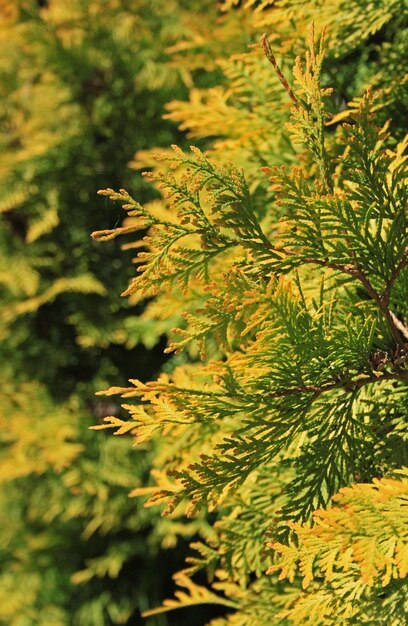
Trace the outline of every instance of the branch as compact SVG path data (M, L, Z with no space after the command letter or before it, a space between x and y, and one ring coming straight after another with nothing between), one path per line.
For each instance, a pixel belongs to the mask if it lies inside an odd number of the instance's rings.
M348 269L348 267L340 264L330 262L326 259L320 259L312 257L299 257L297 253L293 251L283 248L271 245L271 249L286 256L296 256L301 263L308 263L331 268L342 272L350 274L351 273Z
M394 324L404 337L408 340L408 328L398 319L394 313L390 310L390 314Z
M395 315L389 310L389 298L387 300L375 290L357 262L356 263L349 273L357 277L366 289L368 293L377 304L385 319L388 325L389 329L396 344L400 346L404 346L404 341L401 335L400 329L398 327L395 322Z
M352 274L351 269L347 266L340 264L331 262L326 259L320 259L313 257L302 257L296 252L288 249L273 245L269 240L266 240L268 247L271 251L276 252L285 256L296 257L302 263L308 263L322 266L337 270L345 273ZM267 170L269 168L260 168L263 170Z
M297 387L286 389L277 390L267 395L272 398L277 398L300 394L301 393L312 393L317 395L317 396L337 388L342 388L346 391L355 391L368 384L378 382L385 380L408 380L408 370L393 373L388 372L380 376L376 375L369 376L351 381L335 382L320 386L309 386Z

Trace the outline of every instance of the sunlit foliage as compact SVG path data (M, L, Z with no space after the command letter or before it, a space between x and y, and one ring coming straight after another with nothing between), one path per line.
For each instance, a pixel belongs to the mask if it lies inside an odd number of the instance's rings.
M184 590L147 615L203 603L225 606L210 626L373 624L404 626L406 618L407 534L407 505L408 257L406 141L402 109L406 101L403 37L408 19L405 2L284 1L280 2L224 2L224 11L246 22L253 50L218 61L226 82L212 88L192 88L189 101L169 104L170 116L203 142L203 149L159 151L155 166L150 152L135 156L149 167L148 177L162 194L163 202L139 203L127 190L101 190L128 213L121 229L100 229L92 235L97 241L148 229L136 258L136 274L124 293L133 303L151 297L140 323L155 322L160 333L167 329L169 353L175 353L157 380L113 387L105 393L122 396L130 418L112 415L95 428L132 434L136 446L150 442L154 450L151 487L134 489L133 495L150 495L147 505L160 505L163 515L177 525L181 519L207 514L214 531L192 546L196 552L175 579ZM210 586L199 585L193 577L204 570Z

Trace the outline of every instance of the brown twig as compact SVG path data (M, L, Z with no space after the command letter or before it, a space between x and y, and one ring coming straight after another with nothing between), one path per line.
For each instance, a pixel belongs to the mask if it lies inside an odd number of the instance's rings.
M346 391L355 391L368 384L378 382L385 380L408 380L408 369L407 371L395 372L396 373L387 372L378 377L378 375L368 376L354 380L329 383L321 386L309 386L297 387L286 389L277 390L267 395L272 398L287 397L285 396L297 395L301 393L312 393L318 395L338 388L342 388Z
M394 324L396 327L404 337L407 341L408 339L408 328L404 325L402 321L397 318L394 313L390 310L390 314Z
M271 249L276 252L280 253L286 256L294 256L298 257L300 262L313 264L330 268L341 272L350 273L344 265L333 263L325 259L320 259L312 257L299 257L297 253L278 246L273 246L271 243Z
M402 338L400 331L395 323L395 317L389 309L389 301L388 301L374 289L369 280L365 275L358 263L355 263L354 269L351 273L358 279L365 288L367 292L377 304L385 319L388 325L389 329L396 344L402 346L404 345L404 341Z

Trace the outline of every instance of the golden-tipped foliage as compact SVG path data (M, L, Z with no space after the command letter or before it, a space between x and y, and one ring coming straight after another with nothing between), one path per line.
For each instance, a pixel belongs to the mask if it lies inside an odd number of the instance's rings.
M166 504L162 513L172 519L215 511L214 534L195 546L197 552L179 581L189 589L164 605L170 609L198 602L224 602L235 611L210 623L214 626L234 625L371 623L403 625L406 613L404 586L406 579L406 477L397 470L407 465L408 277L405 140L398 119L383 122L387 106L377 107L385 91L369 89L360 91L346 112L334 111L344 95L327 83L322 36L316 46L313 27L296 46L308 48L304 62L296 58L292 82L278 60L288 48L262 37L262 47L275 72L274 80L292 104L291 118L276 105L276 117L289 154L280 154L281 138L270 145L272 167L262 167L262 176L271 176L272 186L240 169L227 162L239 143L213 143L209 158L196 148L192 158L176 148L175 156L159 155L158 160L168 167L154 167L149 176L163 193L163 205L140 206L125 192L101 192L123 203L129 215L128 230L148 229L144 251L137 254L138 274L125 293L135 298L154 296L151 320L165 318L161 305L184 320L178 328L168 328L168 352L177 352L158 380L147 383L131 380L133 386L108 390L125 398L131 421L110 416L98 428L114 428L117 434L132 432L137 445L151 440L155 455L150 504ZM264 24L273 14L288 21L296 4L243 3ZM390 22L362 2L352 9L369 12L371 27L358 32L363 37ZM184 577L206 569L217 598ZM329 69L336 68L334 42L343 25L341 21L332 36L328 30ZM250 57L247 79L251 93L267 91L269 83L252 85L254 57ZM199 101L200 115L221 93L212 91ZM193 118L188 128L204 137L203 124ZM211 133L223 124L208 110ZM95 238L111 237L124 231L96 232ZM303 16L321 5L306 2ZM250 155L257 157L257 134ZM195 111L187 106L179 120ZM338 64L340 91L344 76ZM234 96L244 87L234 84ZM257 166L265 165L261 154Z
M189 538L203 522L176 531L165 521L157 524L157 512L144 510L140 502L127 499L131 487L146 487L147 453L141 454L137 466L128 463L131 453L126 440L92 437L87 429L108 414L122 414L117 404L94 399L94 392L113 378L124 382L139 360L135 375L147 376L158 368L162 355L150 355L142 348L130 351L141 338L150 347L158 341L149 321L141 328L125 300L117 302L116 285L124 289L131 274L126 258L119 259L113 244L109 251L99 249L88 235L93 230L118 224L120 215L94 192L103 185L127 185L148 200L155 196L126 166L136 150L148 148L154 134L155 146L181 138L179 132L161 119L164 102L173 97L182 98L195 70L192 65L172 66L167 48L191 37L198 27L206 34L218 10L211 2L144 0L0 0L0 339L1 385L0 508L1 512L0 565L0 625L5 626L102 626L124 623L142 609L150 579L156 580L156 555L162 545L175 545L179 533ZM149 626L164 626L165 618L152 618ZM206 7L206 20L197 13Z

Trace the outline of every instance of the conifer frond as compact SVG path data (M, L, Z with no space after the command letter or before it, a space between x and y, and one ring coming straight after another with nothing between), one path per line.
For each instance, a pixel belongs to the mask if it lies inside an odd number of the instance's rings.
M137 223L124 229L120 229L110 232L101 231L93 233L94 239L105 239L141 228L151 227L149 235L143 239L149 251L139 253L137 259L141 276L134 279L123 296L139 292L143 294L156 293L161 289L177 284L184 290L193 278L205 283L210 281L215 259L232 248L239 246L260 257L274 255L268 249L268 241L252 207L250 194L242 172L232 166L224 167L217 166L196 148L192 148L193 156L188 156L174 146L175 155L170 160L171 170L182 168L182 174L177 177L172 173L147 174L163 192L172 216L172 221L158 217L135 201L123 190L117 193L109 189L98 192L114 200L123 202L129 216L137 219ZM158 158L168 159L167 155Z
M144 616L146 617L160 613L165 612L183 607L206 603L224 606L232 608L236 608L236 604L230 600L221 597L210 591L205 587L197 585L190 579L182 573L180 573L175 575L175 580L178 585L186 588L187 592L181 591L176 592L176 600L165 600L163 607L156 609L145 611Z
M139 254L141 274L126 291L137 301L149 294L155 297L146 318L163 321L162 305L179 318L177 327L167 327L168 352L176 352L157 380L107 392L128 398L129 422L111 416L101 428L115 428L117 434L131 432L137 443L150 441L156 453L151 485L132 494L150 495L147 505L159 504L168 523L214 512L218 518L206 540L194 541L195 555L190 558L180 580L192 590L166 606L175 608L210 597L190 579L205 569L215 594L222 593L235 611L213 622L214 626L369 624L403 626L406 611L403 587L406 572L405 493L398 492L405 479L391 473L407 463L408 281L405 142L399 120L386 122L384 115L393 105L376 106L391 83L376 74L357 37L374 50L368 38L384 26L393 51L401 50L389 24L402 2L384 2L384 15L369 1L351 3L350 12L342 1L314 2L224 3L227 14L250 16L252 22L277 29L261 44L274 69L267 78L258 50L220 64L231 88L193 89L189 103L171 105L169 115L193 135L210 141L208 155L196 150L192 157L176 149L175 158L165 153L149 175L165 197L162 205L135 209L135 227L148 228L147 251ZM313 17L320 32L322 8L332 24L324 51L323 37L316 45L313 28L305 35L305 22ZM248 165L248 176L226 162L239 146ZM266 576L265 539L279 553ZM373 497L392 481L396 492L385 504ZM273 176L268 190L252 164L256 163ZM396 62L391 81L402 85L399 66ZM350 79L344 58L344 51L356 75ZM378 56L388 48L379 34ZM392 516L399 517L395 530L388 526ZM294 60L293 80L286 67ZM293 110L289 121L284 98ZM343 33L351 49L340 42ZM375 90L366 89L372 77ZM289 20L296 13L296 26Z
M334 505L326 510L317 510L313 515L313 525L292 524L294 537L288 545L272 542L267 544L277 555L276 563L269 568L268 573L280 572L280 578L294 579L297 572L302 576L302 588L307 590L285 614L296 623L302 618L311 620L316 613L316 623L325 623L332 611L337 615L355 619L358 624L366 613L366 606L380 591L390 586L403 602L403 589L395 580L406 578L408 571L407 541L408 535L408 520L406 510L408 484L406 474L402 471L400 477L376 479L372 484L357 484L352 487L344 488L334 498ZM324 581L327 588L323 592L313 585L313 580ZM357 593L363 603L360 607L352 604ZM313 615L307 618L307 612L314 603ZM392 609L388 615L392 621ZM385 604L384 613L388 612Z
M92 276L84 274L78 277L69 277L56 280L52 286L47 289L42 293L26 299L12 306L6 307L0 312L6 321L14 319L18 316L37 310L41 306L52 301L61 294L71 291L82 293L96 293L101 295L105 293L105 287L97 280Z
M17 479L32 474L42 475L51 468L56 472L60 472L71 464L78 456L84 447L73 440L75 436L75 425L71 423L72 419L68 407L60 407L52 409L52 404L44 388L37 389L35 384L26 383L20 386L20 394L16 395L16 386L4 374L1 383L2 389L1 437L2 443L2 449L0 457L0 482L11 482ZM35 421L35 428L31 425Z
M26 239L27 243L31 243L35 241L45 234L49 233L54 227L58 225L59 221L58 213L55 207L50 207L41 217L33 221L30 225L27 231Z

